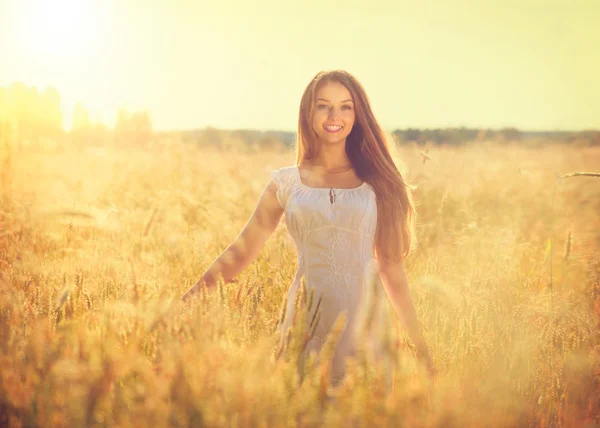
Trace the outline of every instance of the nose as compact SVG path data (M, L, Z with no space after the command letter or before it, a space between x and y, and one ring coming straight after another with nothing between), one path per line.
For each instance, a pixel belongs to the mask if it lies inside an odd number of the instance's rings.
M331 108L330 110L329 108L328 118L334 118L337 114L337 110L335 108Z

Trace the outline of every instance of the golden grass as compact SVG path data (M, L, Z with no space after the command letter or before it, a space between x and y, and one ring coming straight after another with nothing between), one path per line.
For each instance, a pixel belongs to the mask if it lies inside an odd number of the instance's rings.
M533 149L515 145L484 143L459 147L429 147L426 160L417 146L407 145L397 150L416 188L418 246L405 264L416 309L440 376L432 390L422 367L415 360L412 346L387 301L374 319L369 312L368 325L387 340L387 359L394 367L394 389L389 393L381 367L364 354L349 362L346 382L337 388L327 388L328 361L307 358L302 384L295 365L294 352L279 353L278 334L285 294L294 277L296 262L293 244L282 222L258 257L234 282L220 285L217 293L203 293L188 306L177 301L242 229L273 169L293 163L293 155L279 152L248 154L211 152L183 144L158 145L144 151L129 148L39 152L1 147L0 235L0 425L79 426L298 426L363 424L370 426L589 426L600 424L600 182L595 175L600 164L600 149L550 145ZM312 333L310 323L299 322L290 334L288 350L301 350ZM320 305L305 291L299 320ZM564 248L562 257L545 257L550 237L555 248ZM335 335L328 337L325 353L335 344Z

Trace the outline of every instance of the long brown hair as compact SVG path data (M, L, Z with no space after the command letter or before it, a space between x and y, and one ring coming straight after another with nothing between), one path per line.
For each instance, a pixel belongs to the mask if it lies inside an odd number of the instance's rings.
M317 135L311 126L317 92L326 82L337 82L345 86L350 93L354 102L355 114L355 121L352 129L346 140L346 153L358 177L372 186L376 192L377 210L377 223L374 246L375 257L380 261L401 262L406 258L415 242L414 228L416 213L411 191L415 189L405 181L395 164L391 156L386 136L373 114L366 92L360 82L349 73L343 70L330 70L318 72L305 89L300 102L296 155L296 161L299 166L301 161L314 159L318 152L318 144Z

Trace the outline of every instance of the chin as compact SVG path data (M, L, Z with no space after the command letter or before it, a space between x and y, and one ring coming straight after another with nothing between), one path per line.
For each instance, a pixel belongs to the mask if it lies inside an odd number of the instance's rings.
M328 138L321 138L321 141L325 143L326 144L340 144L344 142L345 141L345 137L342 137L338 138L334 138L336 139Z

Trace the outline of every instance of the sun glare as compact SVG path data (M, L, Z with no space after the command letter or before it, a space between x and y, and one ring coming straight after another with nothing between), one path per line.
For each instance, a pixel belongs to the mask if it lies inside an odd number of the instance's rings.
M92 49L99 38L99 33L101 17L93 2L78 0L31 0L18 3L19 7L19 18L18 31L21 48L43 61L66 63L73 63Z

